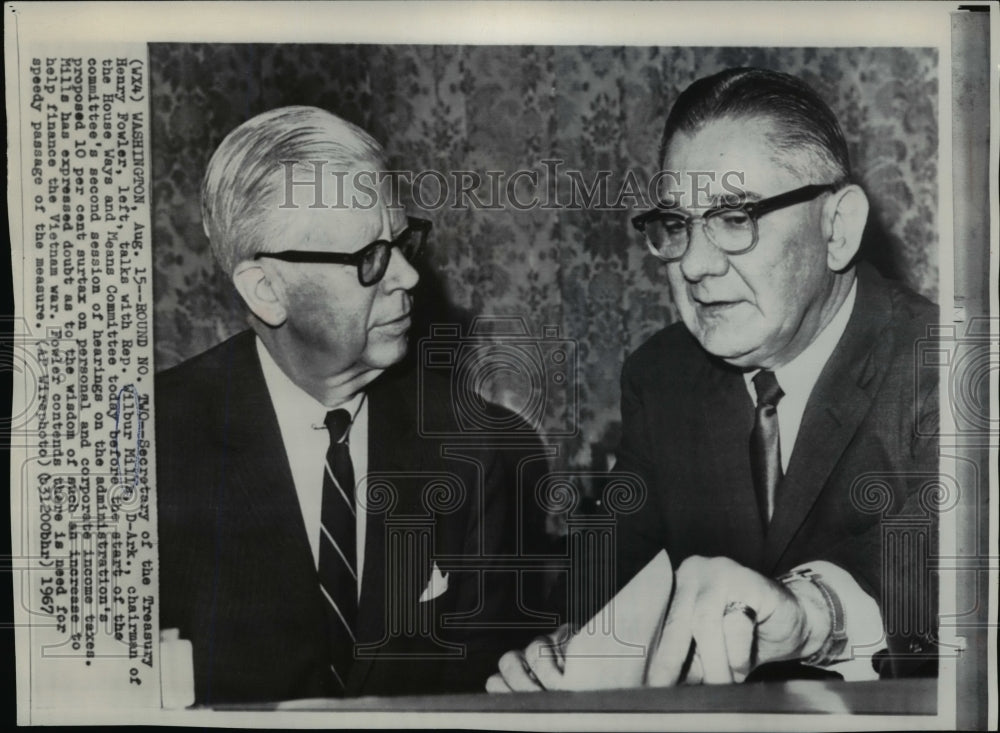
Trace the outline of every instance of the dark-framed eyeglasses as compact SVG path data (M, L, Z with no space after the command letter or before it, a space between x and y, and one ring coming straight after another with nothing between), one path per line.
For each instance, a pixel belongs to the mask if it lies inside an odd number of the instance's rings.
M295 263L356 265L359 282L362 286L367 287L377 284L384 277L390 261L392 248L398 248L408 262L413 262L424 246L432 226L432 221L416 217L407 217L407 228L391 241L377 240L352 253L328 252L308 250L287 250L275 252L259 252L254 255L254 259L271 258Z
M758 219L766 214L797 204L812 200L821 194L839 188L841 183L807 185L772 197L733 205L723 205L707 209L703 214L696 216L681 214L672 208L660 207L645 212L632 219L633 226L639 231L644 233L647 247L654 256L667 262L679 261L685 254L688 248L694 224L700 221L709 240L727 254L736 255L748 252L754 248L758 240Z

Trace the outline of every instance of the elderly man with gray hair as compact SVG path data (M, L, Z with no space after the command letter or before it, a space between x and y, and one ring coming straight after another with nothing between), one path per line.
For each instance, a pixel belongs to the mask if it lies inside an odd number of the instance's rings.
M432 374L418 375L405 361L417 273L411 262L427 238L431 222L406 216L379 181L386 164L381 146L362 129L313 107L287 107L260 114L228 134L212 157L203 184L202 211L213 253L245 303L250 329L157 376L155 395L160 542L161 624L193 643L196 699L201 705L364 694L417 694L481 689L502 650L523 641L514 619L519 598L516 573L487 572L490 560L514 555L518 534L516 471L502 453L470 440L452 453L417 429L421 410L435 426L456 421L448 382Z

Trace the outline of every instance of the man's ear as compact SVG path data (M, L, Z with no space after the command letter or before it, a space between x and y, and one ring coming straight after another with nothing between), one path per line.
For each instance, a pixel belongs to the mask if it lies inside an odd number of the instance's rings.
M283 302L264 269L259 261L251 260L244 260L236 266L232 278L235 286L244 301L253 314L267 325L275 328L283 324L288 316Z
M823 231L827 246L827 262L829 269L839 273L847 268L859 249L869 210L869 204L866 194L860 186L852 184L834 192L824 204L823 215Z

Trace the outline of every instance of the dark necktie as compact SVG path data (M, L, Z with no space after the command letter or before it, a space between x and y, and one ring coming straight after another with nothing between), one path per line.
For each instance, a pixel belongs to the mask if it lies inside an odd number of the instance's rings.
M773 372L762 369L753 379L757 400L754 426L751 434L750 447L751 466L755 492L763 526L767 527L774 511L777 487L782 478L779 427L776 406L784 395Z
M355 485L353 469L347 439L351 424L351 415L344 408L328 412L325 423L330 435L330 445L326 458L323 479L319 563L319 579L329 621L331 648L331 669L342 690L346 689L349 673L353 664L357 610L356 513L354 494Z

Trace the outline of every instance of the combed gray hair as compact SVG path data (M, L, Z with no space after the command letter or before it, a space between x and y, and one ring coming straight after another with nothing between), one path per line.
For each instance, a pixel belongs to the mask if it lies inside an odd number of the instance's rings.
M660 154L661 165L672 138L679 132L694 133L709 122L728 118L738 120L757 118L769 121L775 130L768 143L782 156L782 164L805 179L818 175L817 182L846 183L853 179L845 137L835 114L818 93L803 81L789 74L758 68L733 68L695 81L679 96L668 115L661 141Z
M268 241L275 233L271 224L281 193L285 191L285 175L296 175L295 180L311 180L315 175L314 160L326 163L325 173L367 165L377 171L385 170L385 157L381 145L365 131L325 110L309 106L289 106L268 111L252 118L230 132L215 151L208 165L202 185L201 206L203 225L214 255L225 272L231 276L238 263L269 247Z

